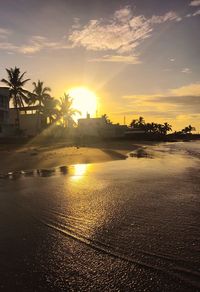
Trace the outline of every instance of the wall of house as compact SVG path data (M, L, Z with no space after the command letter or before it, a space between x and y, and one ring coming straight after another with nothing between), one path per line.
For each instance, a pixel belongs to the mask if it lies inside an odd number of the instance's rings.
M79 119L78 122L78 130L80 135L83 136L93 136L97 137L101 135L104 130L105 132L106 125L105 120L101 118L88 118L84 119Z
M38 118L38 116L36 112L34 113L26 113L22 111L21 113L20 111L20 129L23 131L25 135L30 136L35 136L37 133L38 135L38 130L40 130L42 125L42 118L40 114ZM11 124L15 124L17 116L16 110L13 108L10 109L9 121Z
M105 118L87 118L85 119L79 119L78 122L78 132L79 136L90 136L102 138L107 138L122 137L124 134L127 128L126 126L122 126L117 124L107 124Z
M8 124L9 120L9 89L5 87L0 87L0 125L7 124Z
M0 126L0 137L8 137L15 136L15 127L14 129L13 125L7 124L3 124L1 125Z

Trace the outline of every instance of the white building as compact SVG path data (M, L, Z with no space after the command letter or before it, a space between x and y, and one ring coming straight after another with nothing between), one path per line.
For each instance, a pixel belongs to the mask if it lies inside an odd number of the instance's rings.
M5 87L0 87L0 137L8 136L12 128L9 123L9 88Z
M29 136L34 136L38 134L46 125L46 119L43 118L42 114L38 114L38 106L28 106L24 107L18 108L19 112L19 116L20 128L23 132L24 135ZM9 120L11 124L15 124L16 122L17 115L16 110L15 108L10 108L9 115Z
M9 105L9 88L5 87L0 87L0 137L7 137L16 135L16 125L17 113L15 108L10 108ZM36 135L40 130L46 126L46 119L44 119L40 113L39 116L37 112L38 110L38 106L28 106L26 107L18 108L19 112L20 126L20 128L26 136L32 136Z
M106 138L123 137L126 130L127 130L127 126L121 126L123 125L109 123L103 116L99 118L91 118L88 114L87 118L82 118L78 120L78 132L79 136L97 137L102 138Z

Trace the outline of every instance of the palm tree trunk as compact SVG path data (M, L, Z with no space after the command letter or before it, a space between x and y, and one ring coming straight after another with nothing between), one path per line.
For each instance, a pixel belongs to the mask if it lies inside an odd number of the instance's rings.
M16 108L16 117L17 115L15 123L16 124L16 128L19 129L20 129L20 112L18 108Z
M16 114L15 125L17 129L20 129L20 111L18 107L17 99L17 95L15 93L14 98L14 105L16 112Z
M41 100L39 103L39 108L37 112L37 116L36 127L36 132L38 132L39 128L39 117L41 109Z

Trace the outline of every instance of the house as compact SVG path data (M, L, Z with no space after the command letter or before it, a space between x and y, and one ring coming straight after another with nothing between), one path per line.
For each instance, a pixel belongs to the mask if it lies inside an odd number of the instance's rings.
M34 136L38 134L46 125L46 119L43 118L42 114L38 114L38 107L37 105L35 106L30 106L20 107L18 108L19 112L19 116L20 128L23 132L24 135L29 136ZM15 108L10 108L9 115L9 121L11 124L15 124L17 116L17 113Z
M0 87L0 137L4 137L8 136L12 133L13 129L9 122L9 88L5 87Z
M103 116L99 118L91 118L90 115L87 115L87 118L82 118L78 120L78 135L81 136L95 137L104 138L108 138L123 137L126 130L127 130L127 126L123 126L118 124L113 124L107 121L104 116Z
M15 108L10 108L9 105L9 88L5 87L0 87L0 137L7 137L16 135L16 125L17 113ZM20 128L26 136L33 136L37 134L42 129L46 126L46 121L41 114L38 114L38 106L28 106L24 107L18 108L19 112L19 116Z

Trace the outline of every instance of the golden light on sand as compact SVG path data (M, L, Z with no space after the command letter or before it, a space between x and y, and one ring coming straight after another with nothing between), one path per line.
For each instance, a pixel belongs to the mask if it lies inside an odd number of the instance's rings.
M73 107L81 112L81 117L85 118L87 116L87 112L91 117L95 117L96 116L97 108L97 97L95 93L85 87L74 87L76 88L71 88L68 92L68 93L73 99Z

